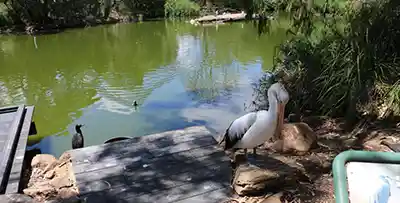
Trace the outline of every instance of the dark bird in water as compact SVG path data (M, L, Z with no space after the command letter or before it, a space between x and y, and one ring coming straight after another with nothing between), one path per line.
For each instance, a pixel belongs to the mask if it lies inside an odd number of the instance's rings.
M244 149L247 156L247 149L253 148L253 154L256 155L256 147L262 144L273 136L276 132L282 130L277 128L283 125L284 108L289 99L289 94L281 83L274 83L268 90L269 110L261 110L256 112L252 112L242 116L232 122L224 134L220 144L225 141L225 145L224 150L233 149L234 152L237 149Z
M83 134L81 128L81 127L85 125L80 125L78 124L76 125L75 126L76 133L73 135L72 142L72 147L73 149L82 148L84 145L84 139Z
M134 100L133 105L135 107L139 106L138 105L136 100Z

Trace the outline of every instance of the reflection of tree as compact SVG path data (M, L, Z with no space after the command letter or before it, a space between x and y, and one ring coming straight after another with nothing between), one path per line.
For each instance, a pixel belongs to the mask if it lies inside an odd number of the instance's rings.
M7 44L12 39L13 49L5 53L6 57L0 58L1 67L13 67L0 69L0 83L7 92L1 92L2 98L4 93L8 100L1 99L0 105L24 103L36 106L35 118L41 135L51 135L64 130L75 119L81 116L81 109L91 105L102 97L115 101L127 101L126 94L118 94L117 91L132 92L137 92L136 89L141 89L145 72L156 71L159 67L171 64L175 57L176 43L176 36L167 31L163 22L139 24L107 26L91 28L84 31L80 30L74 30L56 35L48 35L37 37L38 50L34 48L31 37L25 36L7 38ZM153 90L148 87L146 96ZM102 86L107 83L106 89Z
M279 45L281 41L285 39L285 29L282 27L287 24L281 23L276 23L269 34L261 36L255 39L257 31L253 24L249 23L237 23L229 25L202 27L191 33L190 37L184 36L178 38L179 49L178 53L177 64L184 70L191 69L187 71L186 82L186 87L203 99L213 100L222 93L228 93L231 88L238 85L241 73L238 71L242 69L236 67L249 63L253 63L257 60L262 60L262 65L264 69L268 69L272 67L272 57L275 50L275 46ZM270 46L259 46L266 44ZM182 52L181 58L179 52Z

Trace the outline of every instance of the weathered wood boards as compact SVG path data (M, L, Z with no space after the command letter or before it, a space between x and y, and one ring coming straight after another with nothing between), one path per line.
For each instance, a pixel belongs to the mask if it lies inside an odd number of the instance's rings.
M22 127L21 127L18 141L15 152L14 159L13 164L12 162L10 174L8 182L6 189L6 194L19 193L22 189L20 183L23 168L26 168L23 166L28 137L32 132L31 128L33 117L34 110L34 106L26 106L25 110Z
M3 194L5 191L14 156L16 144L18 142L19 130L20 126L22 123L23 116L25 107L23 105L16 107L8 107L0 109L0 152L0 194Z
M33 111L33 107L26 107L23 105L18 106L10 107L5 107L0 109L0 171L0 194L7 192L13 193L18 191L19 183L21 175L22 168L22 164L24 157L27 139L30 129L32 119Z
M133 202L137 203L144 202L183 202L206 203L220 202L228 197L230 192L229 185L231 170L228 157L217 147L216 142L208 130L202 127L192 127L181 130L168 132L120 141L118 142L89 147L70 151L73 162L73 166L81 196L89 203L94 202L98 203L105 202Z

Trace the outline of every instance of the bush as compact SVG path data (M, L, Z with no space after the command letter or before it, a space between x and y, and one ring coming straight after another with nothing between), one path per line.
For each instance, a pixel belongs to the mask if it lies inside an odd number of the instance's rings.
M386 117L393 115L400 115L400 50L395 47L400 47L400 1L392 0L379 0L370 2L352 1L343 9L335 8L335 19L326 17L324 13L314 14L318 9L302 10L305 17L299 25L294 29L298 34L280 47L276 66L282 66L289 73L288 88L292 100L288 105L288 111L299 112L310 110L315 114L355 117L358 113L379 115ZM320 16L319 20L314 16Z
M5 8L4 4L0 3L0 27L3 26L10 25L11 21L10 23L10 20L8 16L8 13L6 7Z
M200 6L196 3L189 0L166 0L165 7L164 6L165 12L165 16L168 17L185 17L198 15L200 11Z

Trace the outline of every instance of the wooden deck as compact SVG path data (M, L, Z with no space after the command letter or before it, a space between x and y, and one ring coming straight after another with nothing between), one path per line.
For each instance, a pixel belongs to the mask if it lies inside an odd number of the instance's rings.
M34 108L33 106L26 107L23 105L19 105L21 106L5 107L0 109L0 165L1 163L0 172L0 194L7 193L16 193L20 191L20 181L28 136L29 136Z
M221 202L229 197L231 192L229 185L231 171L229 159L219 147L210 132L204 126L198 126L176 131L166 132L97 146L93 146L69 151L72 155L73 167L81 196L88 203L126 203L130 202L139 203L145 202L158 203L176 202L183 203L214 203Z

